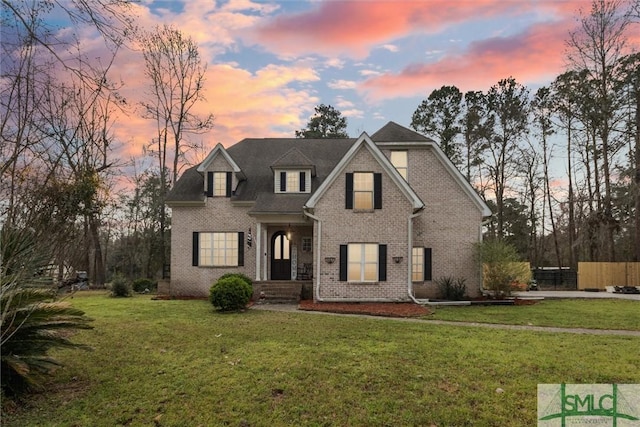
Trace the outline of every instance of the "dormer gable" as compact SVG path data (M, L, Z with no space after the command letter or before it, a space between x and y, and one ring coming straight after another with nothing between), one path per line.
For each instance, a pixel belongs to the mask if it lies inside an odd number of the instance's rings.
M198 172L203 173L208 170L218 155L221 155L227 162L231 167L233 172L237 174L242 174L242 170L240 168L229 154L221 143L218 143L198 167L197 170Z
M274 193L311 193L311 180L316 174L315 164L299 150L294 147L288 151L270 165L273 172L274 180Z
M240 180L245 179L241 169L225 149L222 144L218 143L201 164L198 166L197 171L205 177L203 192L208 197L231 197L233 193L234 184L236 185Z

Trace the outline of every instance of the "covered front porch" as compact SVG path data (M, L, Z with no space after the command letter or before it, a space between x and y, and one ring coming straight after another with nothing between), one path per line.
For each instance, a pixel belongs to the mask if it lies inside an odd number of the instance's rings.
M257 218L255 241L256 259L256 274L253 282L286 282L290 281L311 282L313 278L314 252L314 235L313 222L303 215L279 215L274 217L264 218Z

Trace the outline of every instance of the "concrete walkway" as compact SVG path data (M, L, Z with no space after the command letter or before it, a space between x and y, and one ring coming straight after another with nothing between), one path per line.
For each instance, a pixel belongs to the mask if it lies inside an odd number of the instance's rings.
M355 314L337 313L303 310L298 310L297 304L272 304L267 303L251 305L251 309L257 310L287 312L294 312L307 314L326 315L350 317L358 317L379 320L389 320L409 322L420 322L428 324L470 327L509 330L541 332L556 333L568 333L590 335L623 336L640 337L640 331L624 330L593 329L579 328L549 327L526 325L497 324L473 322L463 322L439 320L432 320L420 318L403 318L379 316Z
M530 291L528 292L513 292L514 296L527 297L540 297L552 299L557 298L591 299L623 299L640 301L640 294L626 294L607 292L596 292L574 291Z

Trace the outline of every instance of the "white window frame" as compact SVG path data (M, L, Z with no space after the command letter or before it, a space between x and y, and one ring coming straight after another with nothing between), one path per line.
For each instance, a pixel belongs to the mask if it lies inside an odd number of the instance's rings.
M300 193L300 171L286 171L286 193ZM295 191L289 190L291 189L295 189Z
M420 282L424 281L424 247L412 247L412 282Z
M347 246L347 282L378 282L379 278L379 245L376 243L349 243ZM374 270L371 272L366 269L374 265ZM368 248L371 252L367 253ZM370 255L368 259L366 255Z
M213 172L213 197L225 197L227 194L227 172Z
M274 187L275 193L284 194L296 194L311 193L311 174L309 170L303 169L290 170L286 169L274 170ZM305 187L304 191L300 191L300 173L305 173ZM285 191L281 191L281 173L285 173L286 184L285 187Z
M371 172L353 172L353 210L374 210L374 174Z
M198 256L199 266L208 266L212 267L227 266L238 266L239 254L238 248L239 240L237 232L203 232L199 234L199 252Z
M391 152L390 159L391 163L405 180L408 181L408 152L405 150L392 150ZM401 159L396 157L402 155Z

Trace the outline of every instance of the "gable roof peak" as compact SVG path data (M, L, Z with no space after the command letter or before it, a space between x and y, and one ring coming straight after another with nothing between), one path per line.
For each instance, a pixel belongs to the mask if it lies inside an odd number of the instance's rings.
M271 168L286 167L311 167L315 164L311 160L300 151L297 147L293 147L280 157L271 164Z
M433 140L417 132L400 125L390 120L388 123L372 135L371 138L375 143L394 142L433 142Z
M218 154L221 154L230 165L235 173L241 173L241 169L236 163L220 142L219 141L214 148L200 164L197 168L197 171L201 173L205 172L209 166L211 164Z
M327 178L312 195L304 206L305 209L313 209L324 194L355 156L361 147L366 147L374 158L382 167L391 179L398 187L412 204L414 213L424 209L424 203L399 173L389 160L376 145L366 132L362 132L360 136L342 158Z

